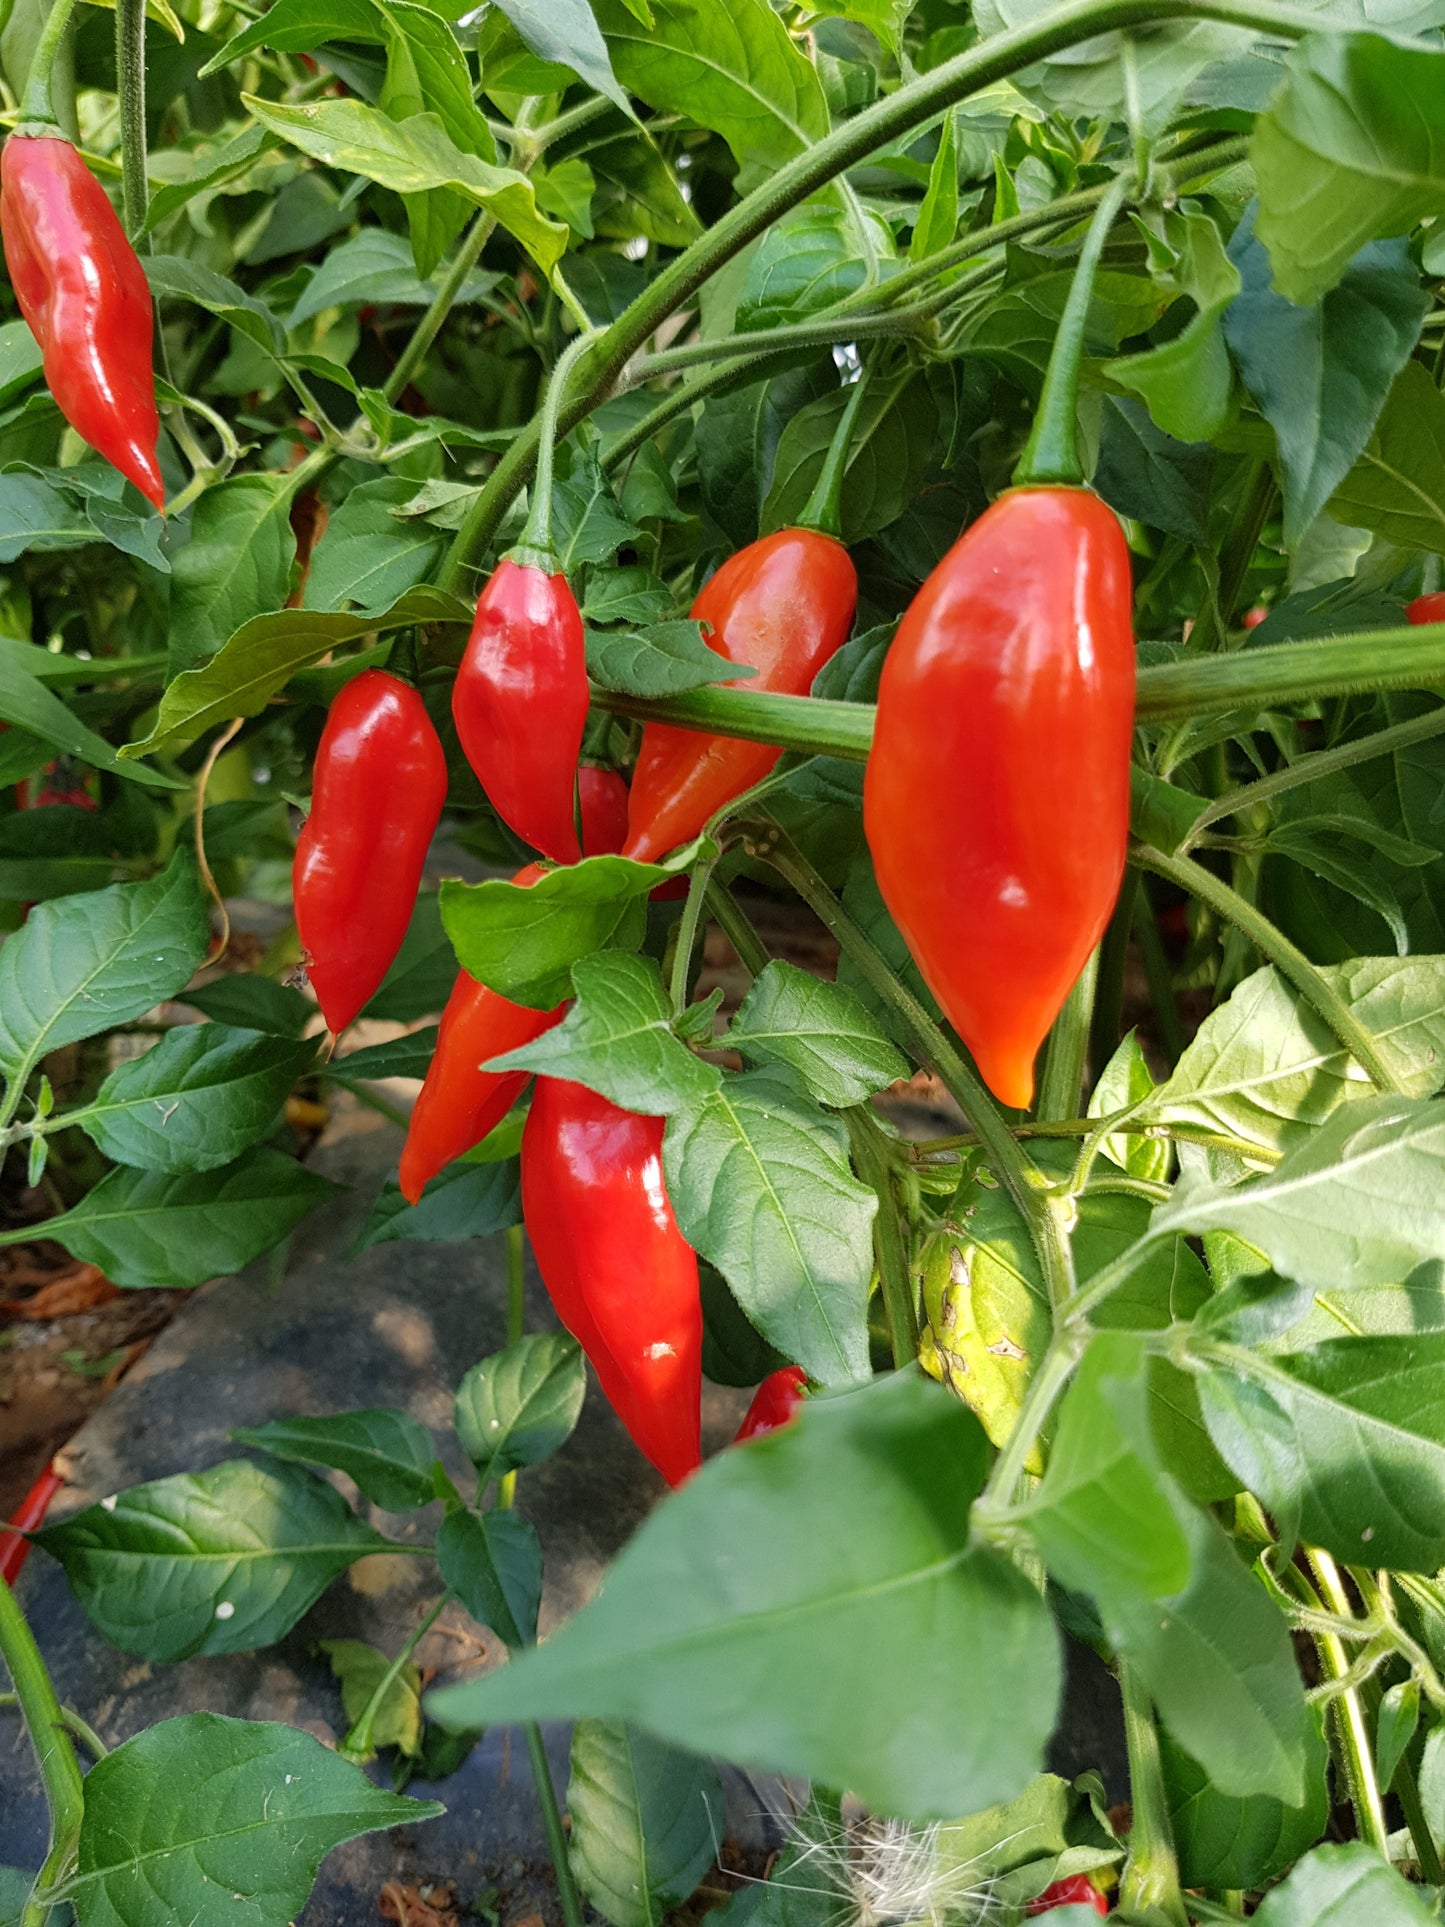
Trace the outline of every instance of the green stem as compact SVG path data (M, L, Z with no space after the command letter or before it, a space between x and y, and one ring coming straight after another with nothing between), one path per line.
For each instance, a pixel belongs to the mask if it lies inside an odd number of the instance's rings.
M66 1729L82 1742L95 1761L105 1758L109 1750L92 1727L72 1708L62 1705L61 1710L62 1721ZM0 1692L0 1708L20 1708L19 1694L12 1692Z
M1035 1109L1040 1119L1072 1118L1078 1110L1086 1066L1098 976L1100 951L1097 946L1089 957L1051 1031L1045 1055Z
M864 1102L843 1113L859 1175L874 1191L879 1201L874 1226L874 1243L881 1290L895 1367L901 1370L919 1355L919 1330L916 1293L909 1262L909 1245L893 1179L893 1168L879 1122L870 1104Z
M496 224L495 216L480 211L460 241L455 255L436 293L381 388L387 403L395 404L410 384L447 319Z
M509 1227L505 1233L507 1260L508 1297L507 1302L507 1345L515 1345L523 1337L525 1326L525 1229L520 1223ZM514 1504L518 1476L515 1469L504 1474L499 1484L497 1505L504 1510Z
M1154 906L1140 876L1133 928L1138 941L1161 1047L1172 1065L1183 1054L1185 1043L1172 976L1159 931Z
M1176 884L1206 903L1243 932L1265 958L1287 977L1382 1092L1401 1093L1404 1088L1395 1072L1379 1052L1377 1040L1307 957L1265 916L1211 872L1191 858L1165 855L1148 845L1136 845L1129 860Z
M1133 1668L1126 1662L1119 1667L1129 1768L1132 1822L1128 1838L1128 1854L1120 1884L1120 1905L1130 1920L1159 1927L1188 1927L1163 1778L1162 1759L1152 1705Z
M1319 16L1269 0L1068 0L1037 22L996 35L898 88L814 142L721 217L704 235L665 267L604 334L589 364L589 385L561 418L565 433L612 387L624 366L655 330L744 246L841 173L973 93L1048 56L1113 29L1177 19L1211 19L1292 37L1320 31ZM536 423L521 431L504 454L457 535L444 568L442 587L452 586L477 564L534 462L538 440Z
M1334 1707L1343 1763L1360 1838L1388 1859L1388 1831L1374 1766L1371 1735L1359 1688L1348 1688L1335 1699ZM1306 1556L1324 1606L1339 1617L1352 1617L1352 1608L1333 1558L1321 1549L1307 1549ZM1350 1672L1350 1657L1337 1635L1322 1632L1315 1636L1322 1666L1329 1678L1339 1680Z
M871 369L866 364L852 387L831 440L815 485L797 520L798 527L814 530L839 541L843 540L842 493L854 432L870 379Z
M929 303L901 310L871 313L824 315L815 320L689 342L636 360L629 369L629 387L635 387L659 376L714 361L740 359L760 353L780 353L870 339L921 338L928 332L925 324L940 303ZM953 300L955 290L945 291L944 302Z
M1267 801L1295 787L1396 752L1445 732L1445 704L1425 714L1331 749L1307 753L1283 769L1229 792L1210 805L1195 821L1178 853L1185 854L1205 830L1215 823Z
M516 556L520 560L524 555L531 566L554 570L556 566L552 543L552 489L553 467L561 405L575 366L596 339L598 331L580 332L561 354L551 374L541 412L539 449L530 514Z
M36 1889L40 1896L57 1883L74 1853L84 1812L83 1782L77 1757L67 1731L65 1715L30 1628L7 1582L0 1576L0 1657L11 1677L17 1699L38 1763L50 1816L50 1849ZM42 1897L30 1903L22 1916L22 1927L42 1927L51 1910Z
M128 234L134 242L143 230L149 206L145 77L145 0L115 0L115 50L118 97L122 135L122 185L124 224Z
M668 698L644 699L593 687L592 702L616 714L673 723L708 733L725 734L746 740L781 744L804 755L827 754L865 762L873 739L874 713L872 706L748 690L744 702L730 700L745 693L740 689L714 686Z
M775 823L769 821L753 852L792 885L832 932L869 984L902 1018L911 1033L921 1062L930 1064L975 1127L995 1174L1018 1207L1035 1245L1052 1302L1066 1301L1072 1290L1072 1263L1061 1221L1039 1185L1035 1166L1014 1138L981 1079L902 982L868 936L840 904L818 874Z
M751 922L734 899L729 889L714 876L708 880L707 906L710 913L732 945L743 966L755 980L772 960Z
M54 0L45 24L37 41L21 106L17 132L32 124L48 132L56 132L60 125L52 97L52 74L77 0Z
M1090 1043L1094 1063L1101 1071L1120 1042L1129 943L1139 891L1139 877L1137 871L1127 870L1117 903L1100 948L1098 977Z
M704 917L704 910L708 889L718 857L697 863L690 877L688 891L678 929L671 973L670 994L674 1014L681 1015L688 1003L688 984L693 953Z
M1013 474L1013 486L1081 486L1084 478L1077 446L1077 417L1079 386L1089 310L1098 265L1111 228L1122 207L1132 182L1122 174L1110 184L1091 222L1073 277L1050 357L1032 432Z
M1014 1496L1037 1441L1053 1409L1073 1374L1081 1346L1071 1334L1057 1333L1030 1380L1017 1419L973 1509L974 1526L986 1537L1006 1542L1013 1531L1011 1516Z
M775 372L783 372L789 365L788 356L770 351L751 357L746 361L716 366L691 383L680 384L662 398L652 410L607 445L602 457L604 469L612 472L671 422L711 394L732 384L746 386Z
M553 1868L566 1927L584 1927L583 1914L571 1870L565 1833L540 1728L536 1722L525 1722L523 1727Z
M423 1639L455 1596L448 1588L414 1631L383 1674L362 1712L338 1747L340 1756L360 1765L373 1757L375 1750L372 1740L372 1729L386 1697Z

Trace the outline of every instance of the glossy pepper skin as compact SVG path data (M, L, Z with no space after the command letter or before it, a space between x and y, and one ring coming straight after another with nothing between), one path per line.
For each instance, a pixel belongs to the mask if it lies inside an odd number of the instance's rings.
M574 815L574 784L589 702L582 617L565 576L503 559L480 594L471 635L453 688L453 713L464 754L499 816L527 843L558 863L576 862L579 852Z
M1086 1875L1075 1875L1052 1884L1024 1908L1027 1916L1045 1915L1055 1909L1073 1905L1091 1907L1099 1916L1107 1916L1109 1910L1107 1899Z
M734 1440L737 1444L784 1426L792 1420L806 1396L807 1374L798 1366L790 1365L771 1373L758 1388Z
M293 869L295 914L309 975L330 1030L339 1032L349 1025L381 983L407 931L428 850L447 792L445 753L417 690L382 670L367 670L346 684L332 703L315 758L312 809L298 839Z
M527 1072L490 1072L481 1068L488 1060L530 1042L561 1019L565 1005L546 1012L517 1005L461 970L442 1016L436 1048L411 1116L399 1170L399 1187L410 1204L418 1203L426 1183L485 1137L503 1120L527 1082ZM615 772L588 766L578 772L585 855L617 852L625 832L626 787ZM544 873L535 863L518 872L512 882L525 888Z
M37 1530L43 1523L50 1504L64 1483L52 1464L40 1475L9 1522L11 1530L0 1531L0 1578L8 1584L13 1584L24 1564L30 1548L30 1541L20 1534Z
M538 1078L522 1140L522 1197L525 1222L541 1275L560 1320L584 1348L606 1395L637 1445L670 1484L677 1487L699 1465L702 1320L697 1258L676 1227L661 1167L664 1120L630 1114L575 1082Z
M1129 821L1129 769L1135 678L1130 561L1119 521L1103 502L1082 488L1038 487L1013 490L996 501L939 563L905 614L884 665L864 790L864 824L881 893L936 999L971 1051L985 1081L1003 1104L1024 1108L1033 1100L1033 1058L1109 919L1123 874Z
M0 151L0 226L6 263L21 312L41 349L46 383L69 424L161 510L165 493L157 461L158 421L152 360L153 306L147 278L111 203L75 148L61 137L12 135Z
M712 625L708 643L720 655L758 671L742 685L756 691L806 695L819 670L847 639L857 603L857 573L842 543L815 531L793 528L767 536L731 556L708 581L692 605L691 616ZM622 854L650 861L695 838L712 814L768 774L781 756L780 748L648 722L644 729L629 798L629 837Z
M1424 594L1407 605L1406 614L1410 625L1422 625L1445 621L1445 591Z

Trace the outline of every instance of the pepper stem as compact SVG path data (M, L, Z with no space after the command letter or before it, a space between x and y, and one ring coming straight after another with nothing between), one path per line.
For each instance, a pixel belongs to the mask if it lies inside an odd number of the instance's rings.
M37 42L21 106L20 124L37 123L60 134L59 122L52 98L52 73L76 0L55 0Z
M574 366L601 331L590 329L578 334L561 354L550 377L540 416L538 453L529 517L520 542L510 555L523 565L541 567L549 573L556 571L552 539L552 479L559 415Z
M815 531L842 541L842 493L853 435L872 370L870 364L865 364L852 387L831 440L815 486L795 525Z
M1012 478L1014 486L1048 485L1080 486L1084 479L1077 446L1077 408L1081 365L1088 313L1098 265L1110 230L1127 197L1132 178L1122 174L1114 180L1091 221L1060 323L1046 373L1033 429Z

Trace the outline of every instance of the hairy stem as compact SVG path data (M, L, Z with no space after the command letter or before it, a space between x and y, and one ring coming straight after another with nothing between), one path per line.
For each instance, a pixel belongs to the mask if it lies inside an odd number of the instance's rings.
M29 1904L22 1917L22 1927L42 1927L51 1910L43 1898L45 1891L57 1884L75 1851L84 1811L83 1779L62 1708L33 1635L8 1583L0 1576L0 1658L9 1674L38 1763L50 1817L50 1851L36 1888L41 1897Z
M892 1164L885 1148L886 1141L871 1105L865 1101L844 1114L858 1175L874 1190L879 1202L874 1225L874 1242L881 1290L895 1366L900 1370L917 1357L920 1342L916 1294L909 1259L909 1242L894 1183Z
M147 142L145 76L145 0L115 0L115 39L117 86L122 134L122 192L125 230L134 242L140 234L148 212Z
M1120 1905L1131 1920L1154 1927L1188 1927L1163 1778L1162 1760L1152 1704L1133 1668L1122 1662L1120 1670L1133 1818L1128 1838L1128 1854L1120 1884Z

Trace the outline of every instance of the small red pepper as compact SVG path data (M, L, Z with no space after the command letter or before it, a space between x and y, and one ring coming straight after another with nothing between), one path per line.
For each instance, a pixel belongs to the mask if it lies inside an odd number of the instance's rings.
M13 1585L25 1562L30 1548L30 1540L21 1534L36 1531L43 1523L50 1504L64 1483L52 1462L36 1481L9 1522L11 1530L0 1532L0 1580Z
M453 688L453 713L463 752L493 807L515 833L555 862L572 863L580 857L574 815L574 784L589 702L583 623L565 575L503 558L479 597L473 627Z
M1406 614L1410 625L1422 625L1445 621L1445 592L1436 591L1420 596L1407 605Z
M615 771L584 763L577 771L578 800L582 826L582 846L584 855L620 852L627 834L628 790L623 778Z
M806 1396L807 1377L801 1367L790 1365L771 1373L758 1388L733 1442L740 1443L783 1426L792 1420Z
M1107 1916L1109 1910L1107 1899L1086 1875L1076 1875L1053 1883L1025 1907L1026 1916L1038 1916L1066 1906L1079 1905L1090 1907L1100 1916Z
M0 227L6 263L21 312L41 349L46 382L66 421L161 510L164 506L164 490L156 456L159 427L152 360L153 304L145 273L109 199L72 144L60 136L16 132L0 150Z
M709 580L693 603L691 616L712 625L707 644L719 655L759 671L740 685L756 691L805 695L821 667L846 641L856 608L858 577L843 543L814 529L795 527L766 536L730 557ZM778 747L649 722L644 728L629 798L629 837L622 854L645 862L692 840L715 812L770 773L782 753Z
M585 1351L613 1408L642 1452L674 1487L699 1466L702 1320L697 1258L676 1227L661 1168L664 1119L634 1115L570 1080L541 1077L537 1082L522 1141L522 1196L525 1221L541 1275L558 1316Z
M329 1029L338 1033L350 1024L381 983L406 934L428 850L447 794L445 753L417 690L384 670L366 670L345 685L332 703L315 759L312 809L298 839L293 870L295 912L306 965Z

